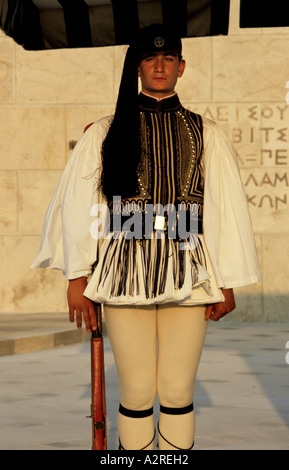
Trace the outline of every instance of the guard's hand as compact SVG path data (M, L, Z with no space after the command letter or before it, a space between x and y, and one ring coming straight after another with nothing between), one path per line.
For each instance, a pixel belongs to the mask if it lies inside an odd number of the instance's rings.
M87 332L90 332L97 329L96 318L94 306L94 303L89 299L83 295L85 289L87 285L87 277L82 277L69 281L67 293L67 297L69 309L69 318L70 322L74 322L75 317L76 321L77 328L82 328L82 315L84 320Z
M235 309L236 305L234 296L233 289L222 289L222 292L224 296L224 301L219 303L212 304L207 306L205 314L205 320L209 320L210 319L214 321L217 321Z

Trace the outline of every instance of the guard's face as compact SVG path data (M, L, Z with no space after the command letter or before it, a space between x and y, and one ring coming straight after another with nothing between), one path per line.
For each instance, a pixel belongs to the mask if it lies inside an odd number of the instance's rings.
M185 67L185 60L180 61L177 54L170 52L157 52L145 56L141 61L139 67L139 75L142 85L142 91L158 98L168 96L173 93L178 79L183 75Z

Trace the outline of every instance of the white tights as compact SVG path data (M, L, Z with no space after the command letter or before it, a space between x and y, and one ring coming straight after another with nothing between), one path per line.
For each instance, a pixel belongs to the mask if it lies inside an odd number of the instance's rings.
M192 405L197 371L206 333L207 323L204 318L205 306L190 307L173 304L146 306L117 306L105 305L104 311L105 319L118 373L121 409L118 415L118 427L119 437L122 447L126 450L137 450L144 449L149 450L154 448L154 420L152 409L157 393L160 405L158 445L159 449L188 449L192 447L194 439L195 419Z

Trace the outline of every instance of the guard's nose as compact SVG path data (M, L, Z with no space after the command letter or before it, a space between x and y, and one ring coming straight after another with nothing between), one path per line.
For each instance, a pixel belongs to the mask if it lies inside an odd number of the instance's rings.
M156 57L155 64L155 71L158 72L163 72L164 70L164 61L163 57Z

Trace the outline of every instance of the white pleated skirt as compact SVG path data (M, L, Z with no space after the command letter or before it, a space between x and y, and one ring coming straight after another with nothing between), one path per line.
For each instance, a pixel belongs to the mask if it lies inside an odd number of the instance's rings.
M208 254L202 235L193 236L188 243L166 238L159 238L158 233L154 231L152 238L140 240L133 238L128 240L123 233L117 235L112 233L102 243L97 265L88 283L84 295L95 302L105 304L134 305L147 305L152 304L175 303L187 305L195 305L219 302L224 300L223 294L217 285Z

